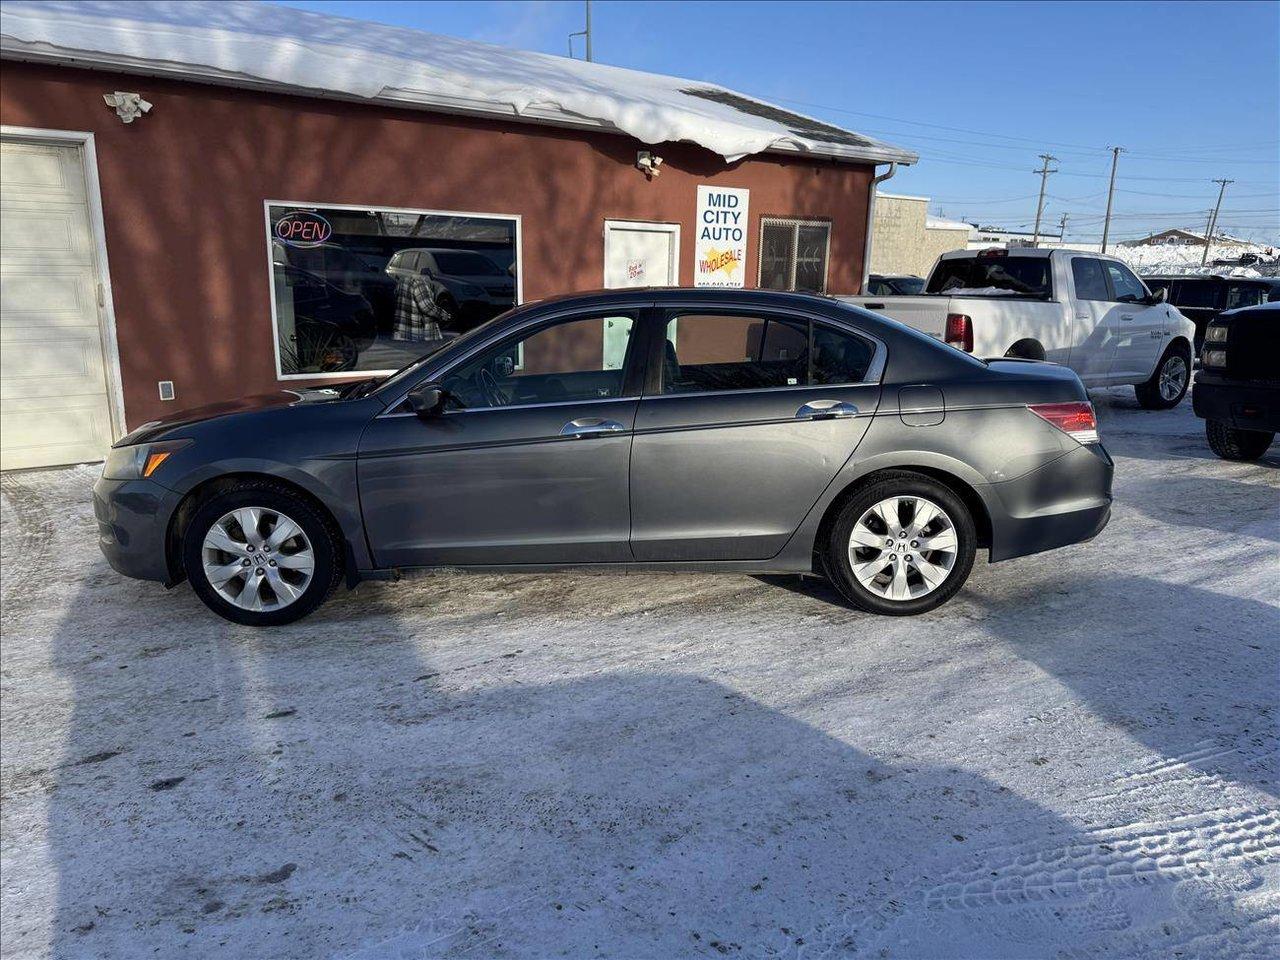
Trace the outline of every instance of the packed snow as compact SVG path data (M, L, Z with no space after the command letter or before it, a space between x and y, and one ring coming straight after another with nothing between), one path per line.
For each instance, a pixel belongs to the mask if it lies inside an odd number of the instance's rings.
M1280 273L1280 248L1257 243L1213 244L1206 259L1203 246L1174 244L1138 245L1117 245L1110 248L1108 253L1123 260L1140 275L1187 274L1209 274L1244 277L1274 276ZM1215 261L1237 261L1245 254L1252 254L1258 258L1258 262L1246 265L1215 265ZM1202 258L1207 261L1201 266Z
M525 51L419 31L252 2L158 2L6 0L0 22L0 39L6 52L29 58L73 59L88 65L197 76L229 82L264 82L293 88L397 103L538 119L579 126L606 126L626 133L647 144L689 140L732 161L769 150L796 150L820 155L914 162L915 154L730 92L716 85ZM708 98L724 95L767 108L763 115Z
M1280 939L1280 773L1276 751L1280 615L1280 448L1256 465L1215 460L1187 401L1170 413L1140 411L1128 389L1096 394L1104 439L1117 461L1115 518L1093 543L975 570L969 585L948 605L922 618L877 618L849 610L819 581L729 576L454 576L362 585L297 625L261 632L216 620L189 592L117 577L98 554L89 494L94 468L0 476L3 621L0 769L3 868L0 934L5 958L263 957L368 960L553 956L811 958L1273 958Z

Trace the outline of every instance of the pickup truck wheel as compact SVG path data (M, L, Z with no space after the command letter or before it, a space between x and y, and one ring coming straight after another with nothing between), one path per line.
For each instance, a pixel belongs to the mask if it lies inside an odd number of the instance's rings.
M1242 430L1231 427L1226 422L1215 420L1206 420L1206 435L1210 448L1219 458L1235 461L1255 461L1266 453L1274 438L1275 433Z
M1171 345L1165 352L1150 379L1143 383L1135 385L1135 394L1139 404L1143 409L1156 410L1171 409L1179 404L1185 395L1190 384L1191 358L1185 346Z
M853 495L842 508L832 528L824 556L825 568L834 585L853 606L868 612L898 616L925 613L948 601L962 586L970 573L976 552L976 537L973 521L963 501L946 486L928 477L906 471L887 473Z

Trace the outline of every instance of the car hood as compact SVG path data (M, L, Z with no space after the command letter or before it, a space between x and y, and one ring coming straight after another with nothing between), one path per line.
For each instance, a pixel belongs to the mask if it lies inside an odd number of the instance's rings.
M146 442L160 438L178 428L226 416L305 404L333 402L339 399L338 391L331 389L289 389L275 392L247 396L231 400L180 410L167 417L145 423L138 427L113 445L117 447Z

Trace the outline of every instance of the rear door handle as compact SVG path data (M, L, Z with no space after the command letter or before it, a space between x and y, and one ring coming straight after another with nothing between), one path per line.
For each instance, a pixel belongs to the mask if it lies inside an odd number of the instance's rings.
M560 436L572 439L579 439L593 436L625 432L625 426L619 422L600 418L581 418L565 423L560 432Z
M796 411L795 419L812 420L821 420L853 417L858 415L858 408L854 405L845 401L831 400L816 400L804 404Z

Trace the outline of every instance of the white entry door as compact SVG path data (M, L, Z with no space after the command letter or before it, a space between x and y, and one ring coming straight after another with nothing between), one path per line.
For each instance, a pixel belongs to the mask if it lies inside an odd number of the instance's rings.
M0 469L39 467L103 459L113 438L98 290L98 279L81 148L7 139L0 143L0 402Z
M679 224L673 224L610 220L605 223L604 246L604 287L609 288L676 286L679 281ZM604 350L607 365L612 363L611 369L622 366L630 330L630 322L620 323L617 318L605 319Z

